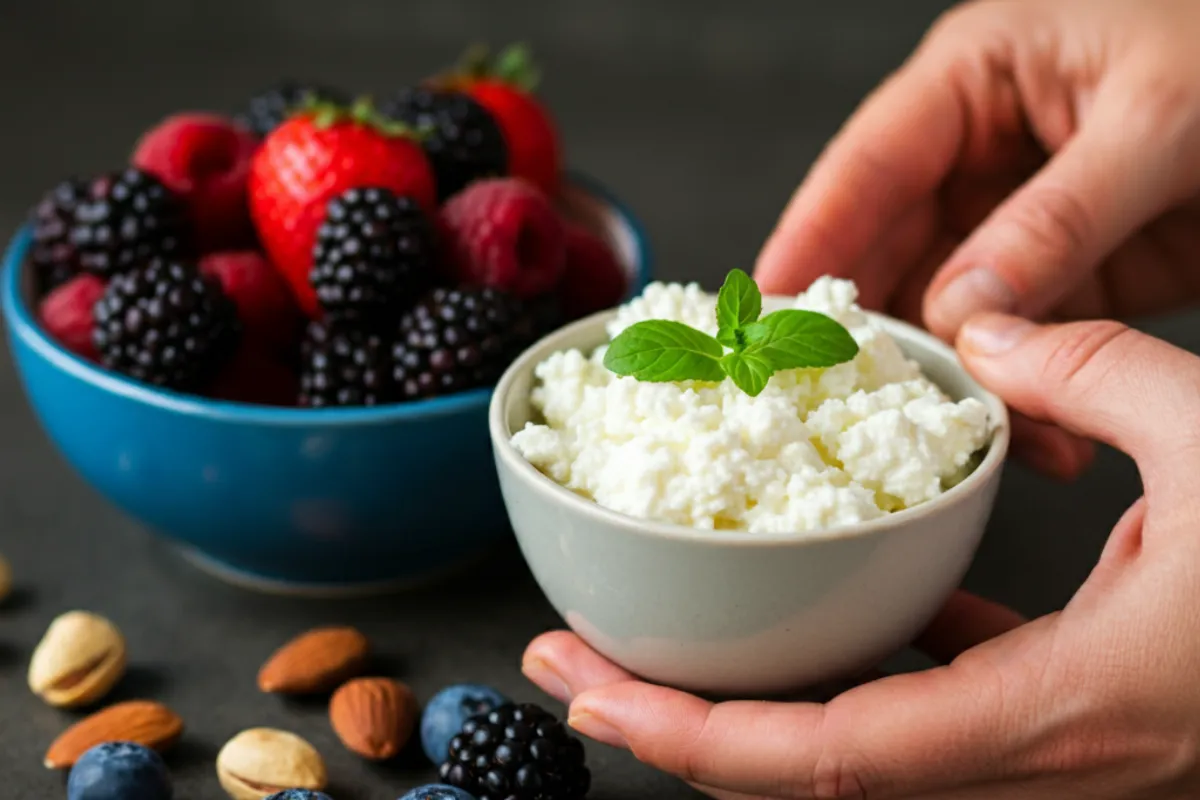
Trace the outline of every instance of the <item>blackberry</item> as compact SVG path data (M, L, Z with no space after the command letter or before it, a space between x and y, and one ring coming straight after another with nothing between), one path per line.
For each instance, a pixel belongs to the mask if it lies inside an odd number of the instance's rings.
M328 202L325 220L317 232L310 282L323 309L329 317L378 317L397 310L412 301L426 285L435 268L435 245L432 227L417 202L409 197L398 197L386 188L351 188Z
M190 243L184 205L177 196L152 174L130 166L122 172L105 175L93 181L85 198L76 205L70 243L77 250L80 268L103 277L109 277L119 272L143 266L155 257L169 258L184 256Z
M402 317L393 351L394 379L401 399L409 400L446 394L491 384L496 381L515 355L536 337L535 319L516 298L500 290L489 288L435 288Z
M507 175L508 151L502 132L492 115L481 105L465 93L421 87L404 89L380 107L380 112L388 117L428 131L423 146L433 166L437 182L439 201L443 201L476 179Z
M286 120L294 109L304 104L310 96L313 100L330 102L339 105L348 105L351 99L348 94L339 89L324 85L285 79L253 96L244 111L236 116L236 121L261 137L265 137Z
M450 743L449 759L439 769L440 779L447 784L465 790L479 800L574 800L585 797L590 787L591 775L585 764L585 751L581 742L568 734L561 722L540 707L530 704L506 704L486 713L470 718Z
M313 408L381 405L395 399L395 390L391 378L391 363L389 357L389 338L372 329L325 322L311 322L301 348L303 362L300 381L300 405Z
M75 179L69 179L61 182L45 195L32 212L33 236L30 258L35 274L36 287L39 294L45 294L67 281L77 273L79 268L77 253L71 242L70 237L76 207L85 198L87 189L84 183Z
M211 379L232 355L240 336L241 329L235 306L215 280L200 273L197 267L187 262L160 258L152 260L144 267L117 274L109 282L104 294L94 307L93 340L105 366L144 382L177 390L196 390Z

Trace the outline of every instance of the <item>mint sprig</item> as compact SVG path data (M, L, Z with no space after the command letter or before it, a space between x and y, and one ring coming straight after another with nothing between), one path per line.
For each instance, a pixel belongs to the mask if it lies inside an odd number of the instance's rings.
M717 382L729 377L746 395L758 396L774 373L782 370L829 367L852 360L858 353L857 343L845 328L827 315L804 310L780 310L760 318L763 298L756 284L744 271L735 269L729 273L718 295L716 314L718 329L716 338L682 323L664 320L648 320L630 326L614 338L605 355L604 364L612 373L648 382L704 381Z

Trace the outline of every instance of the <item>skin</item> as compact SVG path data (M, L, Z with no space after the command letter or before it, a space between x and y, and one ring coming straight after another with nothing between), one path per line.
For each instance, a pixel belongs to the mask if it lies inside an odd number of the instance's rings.
M921 798L925 800L1189 799L1200 795L1200 634L1200 493L1200 358L1104 318L1164 311L1194 302L1200 289L1200 4L1190 0L1017 0L964 5L938 23L909 62L868 100L829 147L790 203L760 257L756 277L765 292L797 292L823 272L855 278L866 304L922 323L956 345L968 370L1023 417L1025 453L1042 469L1067 477L1082 469L1096 440L1128 453L1138 465L1145 493L1118 522L1094 571L1064 610L1028 622L1010 609L965 593L956 594L917 644L944 667L865 682L825 703L712 702L639 681L564 631L541 636L527 649L523 671L540 687L568 704L573 728L689 782L714 798Z

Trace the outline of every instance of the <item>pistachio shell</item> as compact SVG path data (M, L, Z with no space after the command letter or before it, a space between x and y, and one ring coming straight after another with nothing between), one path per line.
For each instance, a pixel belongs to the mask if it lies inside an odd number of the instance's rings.
M228 741L218 754L216 767L219 781L223 789L235 800L260 800L285 789L296 788L318 791L325 788L327 781L327 771L321 756L312 745L302 738L289 732L266 728L255 728L243 731Z
M32 691L52 706L75 707L90 705L108 693L124 673L126 653L125 642L117 628L105 618L84 611L71 611L60 616L52 622L33 654L28 673L28 683Z

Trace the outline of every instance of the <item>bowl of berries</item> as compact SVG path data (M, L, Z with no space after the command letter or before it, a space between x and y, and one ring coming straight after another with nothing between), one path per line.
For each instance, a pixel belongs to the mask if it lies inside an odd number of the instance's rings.
M494 384L517 355L553 329L637 294L650 278L648 244L634 215L597 181L565 171L553 120L527 81L527 55L520 48L437 75L374 103L330 88L286 82L256 97L242 115L179 112L142 135L123 166L102 175L64 181L46 194L8 247L0 292L11 351L28 400L47 436L81 477L120 509L179 546L191 560L230 580L268 590L329 592L369 590L430 579L479 557L510 535L491 454L486 413Z

